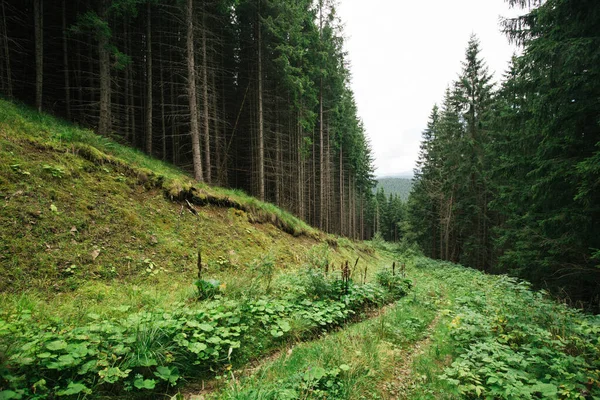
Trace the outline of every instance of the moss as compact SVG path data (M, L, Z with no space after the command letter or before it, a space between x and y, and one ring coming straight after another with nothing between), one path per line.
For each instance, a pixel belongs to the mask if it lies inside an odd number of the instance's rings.
M131 292L136 287L147 294L144 299L155 297L154 301L170 303L189 298L190 285L196 277L196 251L201 248L210 273L226 283L234 275L243 274L246 267L269 252L284 268L297 268L305 264L308 249L326 240L332 248L337 239L320 232L271 204L258 201L243 192L194 183L190 176L172 166L146 156L139 152L55 119L0 100L0 159L9 161L0 165L0 195L3 200L0 209L0 283L1 301L7 304L25 292L44 301L43 309L54 315L69 305L57 306L61 302L73 302L74 309L66 313L74 318L83 312L74 306L80 301L89 305L95 301L86 290L102 287L103 300L90 308L101 313L105 305L123 303L142 308L138 295ZM338 262L357 257L353 246L338 246L332 257ZM219 257L228 261L231 269L221 270L213 265ZM65 170L63 174L54 175L44 165ZM188 211L186 200L195 208L197 215ZM149 264L157 274L148 274Z

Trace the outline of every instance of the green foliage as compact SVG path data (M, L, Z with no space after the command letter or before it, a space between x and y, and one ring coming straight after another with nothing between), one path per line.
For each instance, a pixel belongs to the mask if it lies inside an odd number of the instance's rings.
M198 292L198 299L201 300L211 299L215 297L220 291L220 282L216 280L209 280L199 279L194 282L194 284L197 288Z
M456 262L486 271L512 274L567 296L575 303L581 301L592 309L597 309L600 278L596 249L600 248L600 225L594 222L600 218L600 190L598 102L600 91L600 41L595 33L600 11L600 3L592 1L551 0L542 2L508 1L511 5L524 8L522 15L504 20L504 29L511 40L524 46L521 55L514 57L499 88L494 88L488 71L479 54L479 43L474 37L469 41L461 74L446 92L442 107L434 107L423 140L414 189L409 202L410 234L428 256Z
M391 293L395 296L401 297L407 294L412 287L412 281L402 276L398 273L394 273L391 268L386 268L379 271L376 275L376 279L379 285L386 288Z
M458 388L463 397L473 398L524 399L547 398L570 398L585 399L600 395L600 340L600 319L569 308L548 299L545 292L532 292L528 283L505 276L489 276L454 265L437 263L421 259L417 265L426 270L433 276L441 279L456 292L455 309L448 312L449 341L453 349L453 363L446 368L440 379Z
M318 299L309 299L304 295L313 289L302 286L302 281L288 287L281 297L264 296L254 300L244 299L237 301L215 296L220 287L218 281L196 281L201 298L215 298L197 308L189 308L182 304L174 310L132 313L123 318L100 319L97 315L88 315L89 323L74 327L65 324L59 320L46 324L38 324L28 310L9 315L0 315L0 346L6 350L4 355L10 364L0 370L0 383L2 387L28 398L35 392L37 396L72 395L80 393L137 392L156 391L179 385L181 377L211 368L218 370L232 363L241 363L275 346L293 335L306 335L328 330L349 320L361 310L397 299L406 293L376 284L351 285L346 293L332 291ZM332 371L308 370L299 380L296 389L309 392L335 391L338 386L336 379L341 370L337 369ZM54 385L48 386L43 382L50 382Z
M54 177L59 179L64 177L65 172L64 168L57 166L53 166L46 164L42 164L42 169L47 173Z

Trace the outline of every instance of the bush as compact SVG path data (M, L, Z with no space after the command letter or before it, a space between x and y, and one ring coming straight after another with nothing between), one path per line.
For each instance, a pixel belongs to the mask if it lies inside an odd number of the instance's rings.
M208 280L198 279L194 283L198 290L198 296L199 300L203 300L210 299L214 298L220 291L220 281L210 279Z
M407 294L412 287L412 280L404 278L398 274L394 275L393 270L386 268L379 271L376 275L376 279L379 285L384 287L395 297L401 297Z

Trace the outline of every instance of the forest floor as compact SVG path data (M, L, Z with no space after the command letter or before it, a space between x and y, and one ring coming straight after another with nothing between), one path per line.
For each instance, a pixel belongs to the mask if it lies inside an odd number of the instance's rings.
M87 131L0 100L0 375L0 399L39 398L309 399L567 398L600 399L600 319L566 307L542 292L532 291L527 283L504 276L491 276L453 264L430 260L387 243L357 242L319 232L284 211L239 192L194 184L184 172ZM357 260L347 284L342 278L338 265ZM406 264L405 276L392 272L390 265ZM198 280L198 252L202 254L202 280Z

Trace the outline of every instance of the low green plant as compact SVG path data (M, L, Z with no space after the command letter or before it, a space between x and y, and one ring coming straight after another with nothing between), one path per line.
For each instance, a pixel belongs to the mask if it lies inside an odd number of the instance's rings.
M196 308L189 308L182 304L169 311L158 309L151 312L139 312L103 319L98 314L88 314L88 323L74 327L57 320L47 323L38 324L28 308L12 315L0 315L0 353L6 361L0 369L0 395L4 398L39 398L70 395L77 396L127 392L151 393L175 386L181 381L180 377L223 368L232 363L242 363L274 347L288 338L326 331L351 319L360 311L370 306L383 304L392 298L386 288L373 283L362 285L351 284L347 294L340 298L334 296L313 300L305 298L303 287L296 287L279 297L264 296L255 300L244 299L237 301L219 297L219 282L200 280L197 284L200 295L207 301ZM298 388L307 393L335 392L337 371L307 372Z
M275 262L273 256L269 254L263 257L254 265L254 269L257 273L259 278L260 279L265 282L265 290L268 294L271 289L271 286L276 270Z
M453 351L453 361L439 378L447 384L456 387L464 398L521 399L553 398L558 399L586 399L600 396L600 319L580 312L548 299L545 293L532 291L529 283L505 276L492 276L451 264L421 259L415 264L420 268L426 268L429 274L445 282L456 294L456 310L449 312L448 335Z
M211 299L215 297L220 291L220 287L221 283L219 281L211 279L206 280L201 279L194 281L194 285L197 287L198 293L198 299L201 300Z
M391 268L384 268L377 272L376 277L377 282L382 286L388 289L392 295L400 297L406 295L412 286L412 281L409 279L403 277L399 274L394 272Z
M60 179L64 177L65 173L65 172L64 168L47 164L43 164L42 167L43 171L44 171L54 177Z

